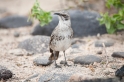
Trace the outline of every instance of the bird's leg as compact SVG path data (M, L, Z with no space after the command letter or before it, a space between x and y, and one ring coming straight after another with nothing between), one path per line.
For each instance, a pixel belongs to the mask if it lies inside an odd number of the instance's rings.
M55 66L57 68L61 68L61 66L57 65L56 61L56 57L54 52L54 56Z
M65 51L63 51L64 53L65 62L64 66L72 66L68 64L66 60L65 53Z

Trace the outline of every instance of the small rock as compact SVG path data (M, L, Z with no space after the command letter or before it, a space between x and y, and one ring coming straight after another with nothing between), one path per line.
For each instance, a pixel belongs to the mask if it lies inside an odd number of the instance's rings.
M43 53L49 51L49 45L50 37L46 36L33 36L33 37L25 40L19 43L18 48L24 49L29 52L32 52L36 54L37 53Z
M53 75L52 70L57 70L55 68L53 69L45 74L44 74L40 77L38 82L68 82L69 77L73 74L68 73L70 74L64 73L66 72L63 73L60 69L56 71L55 72ZM56 73L59 71L61 71L61 73Z
M84 52L80 49L76 48L75 50L74 48L71 52L71 54L83 53L81 52Z
M15 32L14 35L14 37L19 37L20 33L19 32Z
M11 76L13 75L12 72L5 67L0 65L0 81L1 79L6 80L13 77Z
M9 53L17 56L23 56L26 52L24 50L20 49L12 49L14 50L10 50Z
M70 47L75 48L80 48L78 47L82 44L74 44Z
M119 67L116 65L111 65L112 70L113 69L117 69Z
M101 78L90 76L84 76L86 75L75 73L77 74L72 74L74 75L70 76L69 81L66 82L120 82L118 79L114 78Z
M100 33L97 34L97 39L100 39Z
M53 62L49 60L48 57L44 57L42 56L35 58L33 61L34 65L40 66L38 65L47 66L51 64Z
M115 73L115 76L119 77L121 81L122 79L122 78L124 75L124 64L122 67L118 69Z
M71 75L68 82L84 82L84 80L88 80L94 77L88 77L90 76L86 77L86 76L82 74L76 73L77 74L73 74L72 77Z
M35 74L29 77L22 82L27 82L31 79L36 78L34 77L38 77L39 73Z
M65 64L65 61L61 60L60 63L61 64Z
M113 52L112 57L124 58L124 52Z
M73 56L68 56L68 61L69 61L73 62L75 57Z
M8 69L5 67L0 65L0 70L3 69Z
M17 16L13 15L14 16L8 16L1 19L0 20L0 27L7 28L14 28L26 26L31 26L32 24L32 22L31 21L27 22L28 18L28 17L21 16Z
M27 54L25 55L30 56L34 55L34 53L32 52L27 52Z
M0 81L1 79L6 80L13 77L11 76L13 75L11 71L10 70L2 69L0 71Z
M95 47L103 47L103 42L105 45L105 47L109 47L114 45L114 41L112 40L99 40L95 42Z
M69 81L70 82L121 82L115 78L98 78L90 79L86 79L89 77L84 76L84 79L80 81ZM80 78L78 79L80 80Z
M77 38L73 38L72 43L72 45L77 43L86 44L86 42L81 39Z
M97 54L102 54L102 51L98 51Z
M96 56L92 55L86 55L84 56L79 56L74 59L74 63L76 64L80 63L78 64L91 64L95 62L99 63L99 61L100 63L102 59Z
M106 75L110 75L111 72L109 70L105 70L102 72Z

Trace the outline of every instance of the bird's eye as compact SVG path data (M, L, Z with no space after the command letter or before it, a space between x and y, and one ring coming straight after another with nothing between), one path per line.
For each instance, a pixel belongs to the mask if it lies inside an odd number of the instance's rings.
M69 17L66 15L65 15L61 15L65 18Z
M61 14L61 16L65 19L63 20L68 20L69 18L69 16L65 14Z

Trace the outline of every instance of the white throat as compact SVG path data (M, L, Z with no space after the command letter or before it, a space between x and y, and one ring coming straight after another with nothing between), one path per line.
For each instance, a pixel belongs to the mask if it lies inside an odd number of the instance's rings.
M63 20L59 15L59 21L58 26L62 28L66 27L64 28L66 28L71 26L71 22L69 18L69 20Z

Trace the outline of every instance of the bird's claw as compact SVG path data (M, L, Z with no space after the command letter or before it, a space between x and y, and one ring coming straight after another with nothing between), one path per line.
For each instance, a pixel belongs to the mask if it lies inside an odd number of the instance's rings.
M68 66L68 67L72 65L69 65L66 61L64 65L64 66Z
M61 68L61 66L60 66L56 64L55 63L55 68Z

